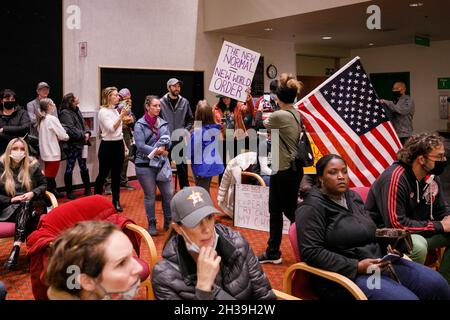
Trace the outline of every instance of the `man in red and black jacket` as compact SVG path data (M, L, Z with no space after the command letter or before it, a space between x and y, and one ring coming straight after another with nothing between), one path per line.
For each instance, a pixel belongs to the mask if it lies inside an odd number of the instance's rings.
M379 227L395 228L409 230L412 234L414 250L410 256L413 261L421 263L425 262L428 249L446 247L439 271L450 284L450 240L450 213L447 209L446 202L439 176L444 170L447 164L444 145L442 139L436 134L421 133L411 137L397 154L398 160L385 170L372 185L365 204L367 210L371 212L372 217Z

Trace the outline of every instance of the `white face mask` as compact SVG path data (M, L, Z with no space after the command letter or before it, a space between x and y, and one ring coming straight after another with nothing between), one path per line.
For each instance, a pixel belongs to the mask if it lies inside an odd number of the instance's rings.
M25 157L25 152L20 150L12 150L10 156L14 161L19 162Z
M140 279L138 279L128 290L120 292L108 292L104 287L99 284L98 285L102 290L103 292L104 290L105 295L102 299L111 300L132 300L136 294L139 289L140 285Z
M190 239L187 235L182 228L181 229L183 233L184 234L186 247L188 251L199 254L200 253L200 249L197 244L196 244L190 240ZM216 249L218 241L218 237L219 237L214 227L215 238L213 246L212 245L213 249Z

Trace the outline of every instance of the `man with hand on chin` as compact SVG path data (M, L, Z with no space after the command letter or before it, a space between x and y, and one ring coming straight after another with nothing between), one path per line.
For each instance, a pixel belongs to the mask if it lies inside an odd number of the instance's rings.
M219 212L214 206L209 194L206 190L200 187L186 187L175 194L171 202L172 222L169 236L163 249L162 258L156 265L153 272L152 280L155 297L160 300L172 300L176 299L189 300L260 300L275 299L270 283L262 270L256 257L248 243L239 232L221 224L215 223L214 214Z
M423 133L412 136L397 154L398 161L395 162L382 173L372 185L365 204L366 209L370 211L372 216L378 227L405 229L412 233L413 247L412 253L409 255L412 260L419 263L425 263L428 250L444 247L446 248L439 270L443 277L450 283L450 227L450 212L448 211L439 175L443 173L447 165L445 150L442 138L435 134Z

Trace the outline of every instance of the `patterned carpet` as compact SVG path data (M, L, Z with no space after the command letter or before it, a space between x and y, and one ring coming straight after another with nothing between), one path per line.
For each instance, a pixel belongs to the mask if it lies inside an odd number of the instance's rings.
M3 267L3 263L7 258L11 249L12 243L12 239L0 239L0 280L5 283L8 291L7 300L27 300L34 299L31 290L31 284L29 274L29 268L26 256L26 248L23 244L20 255L18 270L12 271L6 271ZM131 181L130 184L138 188L134 191L121 190L121 203L124 208L123 214L130 218L143 227L147 228L147 222L143 202L143 193L137 181ZM274 289L282 290L282 280L283 274L287 267L294 263L295 259L287 236L283 235L281 250L283 254L283 263L279 265L264 264L263 268L269 279ZM253 250L257 255L261 254L266 247L268 236L268 232L257 231L241 228L237 228L249 242ZM153 237L160 258L163 243L165 239L165 235L162 228L163 218L160 199L158 194L156 211L157 219L157 227L160 235ZM229 226L233 226L233 221L225 215L217 215L217 220L222 223ZM214 201L216 204L217 192L217 183L212 182L211 193ZM59 201L61 204L68 201L65 197ZM76 194L81 196L83 190L78 190ZM137 298L143 298L143 292L141 292ZM195 185L192 181L190 185ZM144 252L144 256L148 253Z

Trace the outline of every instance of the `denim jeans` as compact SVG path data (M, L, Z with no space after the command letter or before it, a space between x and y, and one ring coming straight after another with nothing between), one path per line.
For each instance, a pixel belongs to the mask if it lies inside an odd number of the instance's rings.
M155 180L159 169L148 167L136 167L136 174L139 182L143 189L144 193L144 204L148 221L155 220L155 211L156 189L156 185L160 191L162 198L162 204L164 215L165 223L169 223L171 219L171 215L170 202L173 196L172 191L172 181L167 181L163 182Z
M373 283L371 280L375 275L358 275L354 281L358 286L366 295L369 300L450 300L450 288L446 281L439 273L432 269L411 261L405 259L401 259L392 264L401 284L392 279L386 271L381 274L379 286L375 288L369 288L368 283Z

